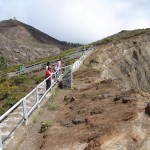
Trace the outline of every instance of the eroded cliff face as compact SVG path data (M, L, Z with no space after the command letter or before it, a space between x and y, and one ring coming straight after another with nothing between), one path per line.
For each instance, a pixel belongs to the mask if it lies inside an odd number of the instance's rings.
M101 71L101 75L102 79L109 79L107 78L116 79L121 79L125 82L123 83L127 89L134 88L140 89L144 91L150 92L150 75L149 77L150 71L150 32L148 32L141 35L130 38L119 42L111 43L99 46L96 47L96 49L90 57L89 60L88 65L92 67Z

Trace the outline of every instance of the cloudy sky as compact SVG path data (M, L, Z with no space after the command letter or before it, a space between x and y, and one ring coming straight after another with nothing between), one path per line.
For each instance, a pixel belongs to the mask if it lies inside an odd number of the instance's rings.
M141 28L150 28L150 0L0 0L0 21L9 19L14 17L18 20L30 25L40 30L61 41L76 42L84 44L90 43L108 36L121 31L122 30L129 30Z

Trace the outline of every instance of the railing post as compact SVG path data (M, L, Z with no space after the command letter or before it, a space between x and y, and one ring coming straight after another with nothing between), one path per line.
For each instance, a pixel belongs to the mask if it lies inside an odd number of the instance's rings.
M57 74L57 81L60 76L61 74L61 71L59 67Z
M23 116L25 123L25 125L28 125L29 122L28 121L27 111L26 100L27 99L23 98Z
M60 76L60 67L57 71L57 76L56 74L57 78L56 76L57 80L57 82Z
M79 61L77 61L77 65L76 69L77 69L79 65Z
M52 74L54 74L54 82L58 81L57 80L56 71Z
M46 91L46 79L44 82L44 92L45 90L44 94Z
M50 89L51 92L52 87L51 89L52 85L52 73L50 76L50 87L47 89Z
M1 133L1 129L0 131L0 150L3 150L2 138Z
M77 62L75 62L74 66L74 70L76 70Z
M40 107L39 98L39 91L37 87L36 89L36 95L37 107L38 109Z
M73 65L71 68L71 89L73 85Z

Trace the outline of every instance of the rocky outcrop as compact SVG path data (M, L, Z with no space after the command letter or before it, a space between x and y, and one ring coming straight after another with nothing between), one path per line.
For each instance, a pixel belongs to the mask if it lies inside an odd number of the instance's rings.
M150 92L150 75L149 77L150 71L150 31L143 34L136 36L117 42L113 42L108 44L97 46L97 50L93 52L92 56L90 57L88 62L88 66L90 66L101 71L101 78L104 79L110 79L108 78L115 79L122 79L123 81L124 86L128 89L133 88L141 89L141 90ZM97 55L94 54L96 53Z

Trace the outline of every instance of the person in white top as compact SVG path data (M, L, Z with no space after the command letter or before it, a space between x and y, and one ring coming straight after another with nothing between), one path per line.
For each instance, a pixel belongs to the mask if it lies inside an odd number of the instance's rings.
M58 62L58 69L62 68L61 67L61 57Z
M56 73L55 79L57 80L60 70L59 70L61 67L61 57L55 65L54 69Z

